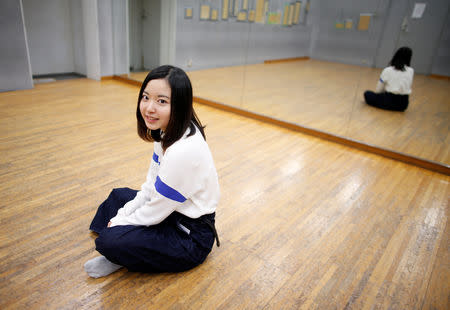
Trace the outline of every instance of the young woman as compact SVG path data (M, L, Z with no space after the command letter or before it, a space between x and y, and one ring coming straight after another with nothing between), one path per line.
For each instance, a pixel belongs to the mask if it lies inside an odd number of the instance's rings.
M204 130L193 109L191 83L185 72L178 68L166 65L156 68L149 73L142 84L139 94L136 113L138 134L144 141L153 142L154 150L146 180L139 191L126 188L114 189L106 200L100 205L90 226L91 230L99 234L95 241L96 249L102 256L91 259L84 266L87 273L92 277L98 278L109 274L124 266L130 271L147 272L176 272L190 269L202 263L210 252L216 238L219 247L219 240L214 226L216 209L219 199L219 189L218 178L211 153L205 140Z
M376 88L376 92L368 91L364 92L364 97L367 104L383 109L397 111L405 111L408 106L414 72L413 68L409 67L410 65L412 54L412 50L408 47L401 47L396 52L390 62L390 66L384 69L381 74Z

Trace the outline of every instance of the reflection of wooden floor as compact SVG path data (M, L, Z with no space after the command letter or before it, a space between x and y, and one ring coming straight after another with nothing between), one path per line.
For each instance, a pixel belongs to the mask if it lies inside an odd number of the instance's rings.
M370 68L312 60L303 61L273 64L262 64L212 69L189 72L194 88L194 95L259 113L298 124L399 152L450 165L450 138L449 134L450 114L450 81L430 78L423 75L415 75L410 105L405 113L383 111L363 104L363 92L368 89L374 89L381 70ZM134 73L130 76L142 81L146 73Z
M114 81L97 81L79 79L37 85L31 90L0 93L0 309L347 309L448 309L449 249L448 201L450 177L277 127L200 105L195 108L203 123L218 172L222 193L217 212L217 227L222 245L214 248L204 264L193 270L178 274L144 274L119 271L103 279L90 279L83 270L83 263L97 254L94 249L94 236L88 232L88 227L97 207L114 187L129 186L137 189L144 182L153 147L137 137L135 113L138 88Z

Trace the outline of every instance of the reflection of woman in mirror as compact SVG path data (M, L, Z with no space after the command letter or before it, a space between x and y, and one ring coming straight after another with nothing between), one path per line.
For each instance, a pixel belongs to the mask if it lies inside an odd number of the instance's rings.
M142 84L139 94L136 113L138 134L144 141L153 142L153 154L147 178L140 191L124 188L116 188L99 207L90 227L91 230L99 234L95 241L96 250L103 255L89 260L84 266L87 273L92 277L96 278L108 275L124 266L130 271L145 272L176 272L188 270L202 263L210 252L215 240L219 243L214 224L216 207L219 199L219 189L218 178L210 150L205 140L204 130L193 109L192 86L184 70L167 65L156 68L149 73Z
M402 47L397 50L389 64L391 65L383 69L376 87L376 92L368 91L364 92L364 97L367 104L383 109L395 111L404 111L408 106L414 72L413 68L409 67L410 65L412 54L412 50L408 47Z

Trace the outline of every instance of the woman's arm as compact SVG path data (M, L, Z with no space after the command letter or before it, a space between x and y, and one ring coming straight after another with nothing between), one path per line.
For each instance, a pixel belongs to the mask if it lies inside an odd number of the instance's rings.
M127 202L123 207L119 209L117 214L119 215L126 216L131 214L148 200L150 199L151 194L151 180L148 178L145 183L141 185L141 190L137 192L135 198Z
M137 206L129 207L123 212L118 212L117 216L111 219L111 226L124 225L147 226L154 225L160 223L195 193L201 185L202 180L200 171L198 169L199 163L202 159L200 155L196 151L194 147L177 148L174 144L175 149L167 150L164 158L161 162L158 174L155 178L148 178L155 183L146 184L143 188L148 187L152 188L151 192L144 202L144 203Z
M380 93L385 91L385 85L384 81L380 78L377 83L376 89L376 93Z
M155 158L159 158L154 153L152 157L152 161L149 169L147 173L146 180L142 185L140 191L138 191L135 197L131 200L126 203L123 207L118 210L118 215L128 215L134 212L138 208L144 204L145 202L151 198L151 193L154 182L154 177L151 176L156 174L157 166L159 164Z
M386 67L388 68L384 68L381 73L379 79L377 83L376 89L376 93L378 93L385 92L386 82L387 84L390 78L391 67Z
M161 222L171 214L181 203L167 198L163 196L158 193L156 197L153 197L150 201L146 201L142 207L136 209L133 213L127 215L123 215L119 214L110 220L111 225L109 226L111 227L123 225L144 226L156 225Z

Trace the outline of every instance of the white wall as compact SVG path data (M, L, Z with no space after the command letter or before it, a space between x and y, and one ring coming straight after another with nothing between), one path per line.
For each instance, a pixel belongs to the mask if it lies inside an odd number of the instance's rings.
M102 76L127 73L129 60L128 45L128 33L127 0L44 0L40 1L30 0L24 0L25 22L26 28L29 32L29 50L33 75L76 72L98 80Z
M99 80L101 76L100 61L100 54L99 33L98 14L98 10L97 1L83 0L82 4L83 16L84 37L85 41L85 56L87 73L87 77L92 79Z
M75 72L89 77L98 80L103 76L128 73L129 69L128 32L128 0L23 0L26 8L22 9L22 0L0 0L0 91L29 88L33 87L32 75L67 73ZM31 33L27 39L27 29Z
M143 28L142 18L143 8L143 0L129 0L129 17L130 15L129 24L129 30L130 39L129 37L130 61L130 66L133 70L138 71L143 70L143 63L142 42L143 34L142 36Z
M176 51L176 28L177 18L176 16L177 4L176 0L130 0L129 24L130 26L130 65L135 70L143 69L148 70L163 64L174 64Z
M330 0L320 0L318 4L314 8L319 11L312 13L311 17L315 17L313 27L317 32L314 33L314 48L310 57L317 59L341 63L368 66L373 66L375 62L375 58L379 44L381 44L383 29L385 22L385 15L388 9L389 4L389 0L342 0L338 1ZM357 30L357 25L360 13L371 13L376 15L371 18L369 30L365 31L361 31ZM337 29L335 25L337 21L342 21L348 18L352 19L354 26L350 29Z
M160 46L159 55L159 65L170 64L175 66L175 61L177 49L176 44L177 18L177 0L165 0L161 1L160 20L160 38L159 42ZM180 2L180 8L182 5Z
M178 0L176 8L176 48L172 48L171 52L176 50L175 64L186 70L194 70L247 64L260 63L266 60L309 56L310 47L311 25L303 23L289 27L246 22L238 22L235 17L230 17L226 20L212 21L199 21L199 13L200 5L208 3L214 8L219 8L219 16L221 12L221 1L213 0L206 2L202 0ZM276 0L271 0L269 11L281 10L288 1ZM184 19L184 11L186 7L194 8L193 19ZM192 59L192 67L187 65Z
M0 91L7 91L11 90L32 88L33 84L31 74L31 68L28 53L27 43L21 4L21 0L2 0L0 3Z
M81 0L70 0L70 6L72 25L73 50L74 58L74 72L84 75L88 74L87 73L85 57L84 29L83 22L83 17L82 4Z
M25 24L27 31L28 45L33 75L39 75L43 74L73 72L75 71L71 15L69 0L42 0L38 1L32 0L22 0L25 19Z
M112 0L112 29L113 53L113 59L114 67L113 72L117 75L125 74L129 73L129 42L128 13L128 0ZM110 2L111 0L105 0Z
M161 14L161 10L162 2L167 2L168 0L163 1L159 0L143 0L142 17L142 43L143 63L144 69L148 70L154 68L160 64L160 34L162 18Z
M450 76L450 11L449 9L447 16L445 24L440 35L440 42L438 47L435 53L434 58L432 70L432 74L447 76Z
M113 30L112 9L111 0L98 0L98 11L99 33L100 58L101 76L110 76L114 74L114 64L113 41Z

